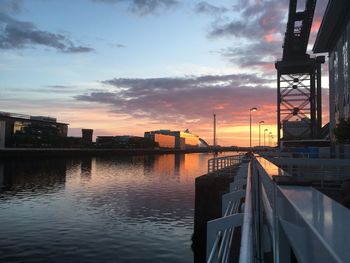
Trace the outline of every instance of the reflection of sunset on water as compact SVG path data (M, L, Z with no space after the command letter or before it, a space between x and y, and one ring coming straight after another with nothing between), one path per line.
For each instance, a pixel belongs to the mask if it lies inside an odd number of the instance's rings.
M13 256L22 259L21 255L27 253L39 253L44 257L65 255L65 249L76 245L76 239L84 240L72 255L76 262L89 262L81 251L92 251L92 258L123 258L117 262L163 262L165 255L178 260L173 262L192 262L191 239L193 228L195 178L207 173L207 161L214 155L205 153L194 153L192 154L173 154L138 156L82 158L53 160L14 160L0 164L0 181L4 186L0 191L0 196L4 202L0 203L0 232L9 238L0 240L0 258L2 249L17 252ZM130 253L128 246L138 250L137 254ZM21 250L16 245L18 240L21 240Z
M148 178L156 175L161 183L162 180L173 181L184 183L193 183L195 178L207 172L207 160L213 157L213 154L199 153L193 154L171 154L127 157L120 159L87 158L82 160L72 161L68 169L67 179L69 182L66 187L67 190L74 192L74 189L79 188L83 185L87 186L97 192L105 191L104 189L114 185L119 185L119 186L133 182L134 185L142 185L150 183Z

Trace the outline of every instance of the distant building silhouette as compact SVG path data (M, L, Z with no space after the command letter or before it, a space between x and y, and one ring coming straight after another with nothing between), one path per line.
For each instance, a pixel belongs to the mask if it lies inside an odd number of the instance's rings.
M85 144L91 144L93 139L93 129L82 129L82 142Z
M33 116L21 114L5 112L0 112L0 147L7 147L12 146L13 140L16 136L29 137L34 137L40 139L47 137L67 137L68 127L68 123L59 123L56 118L41 116Z
M96 146L102 148L125 148L129 149L144 148L153 148L158 147L158 144L154 142L154 141L147 138L135 136L123 135L125 136L98 136L96 140Z

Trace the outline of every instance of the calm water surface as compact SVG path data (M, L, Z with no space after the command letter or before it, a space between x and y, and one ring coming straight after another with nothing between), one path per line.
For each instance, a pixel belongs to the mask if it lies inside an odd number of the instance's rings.
M105 158L29 160L0 161L0 262L169 262L192 262L191 237L193 230L194 200L194 179L207 171L207 160L213 156L209 154L179 154L173 155L144 156Z

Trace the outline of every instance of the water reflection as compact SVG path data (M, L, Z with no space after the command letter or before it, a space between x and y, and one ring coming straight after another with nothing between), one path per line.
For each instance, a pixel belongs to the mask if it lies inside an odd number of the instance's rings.
M92 158L90 157L86 158L83 158L81 162L81 173L82 177L86 177L84 178L89 179L91 177L92 163Z
M3 187L4 183L4 166L1 162L0 164L0 189Z
M62 159L48 159L39 161L34 160L9 160L0 164L0 196L1 198L18 195L36 195L52 193L59 190L64 187L66 176L66 160Z
M98 158L32 160L13 160L0 163L0 197L4 202L0 202L0 262L10 262L158 262L192 262L191 240L194 209L194 179L206 172L208 159L213 156L207 154L167 155L137 156Z

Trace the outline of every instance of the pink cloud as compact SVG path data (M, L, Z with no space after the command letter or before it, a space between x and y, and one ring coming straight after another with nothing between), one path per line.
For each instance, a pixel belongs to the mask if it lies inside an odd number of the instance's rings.
M265 42L270 42L268 43L272 42L275 42L279 40L274 34L270 33L263 36Z

